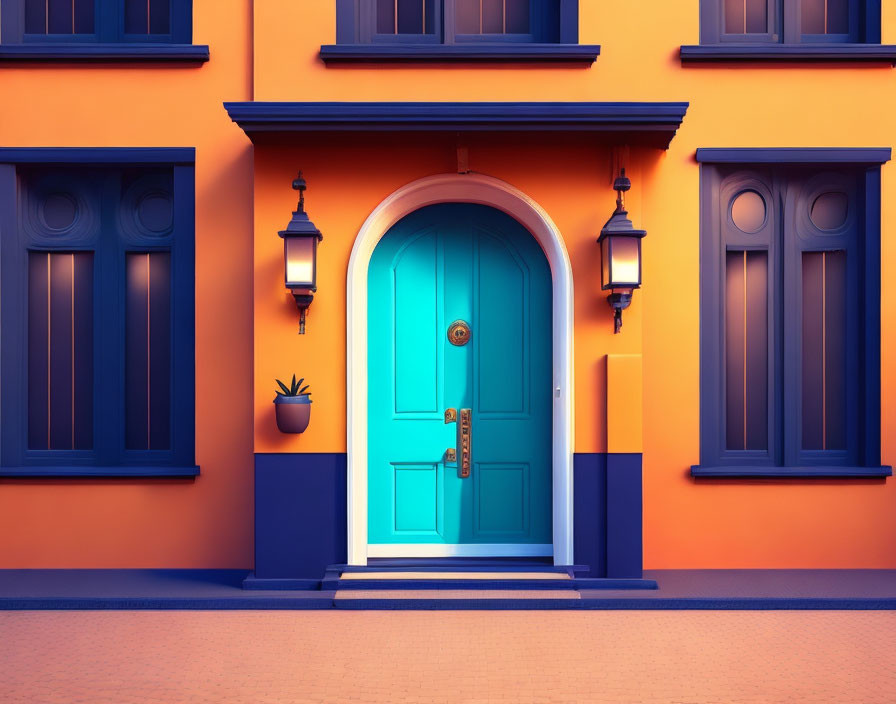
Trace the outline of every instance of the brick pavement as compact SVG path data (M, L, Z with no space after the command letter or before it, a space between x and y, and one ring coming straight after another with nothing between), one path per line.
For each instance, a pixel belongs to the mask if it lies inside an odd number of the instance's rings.
M896 611L816 611L358 612L233 611L89 612L0 612L0 701L4 704L106 704L159 703L290 704L294 702L515 702L520 704L564 702L713 703L771 704L775 702L893 704L896 700Z

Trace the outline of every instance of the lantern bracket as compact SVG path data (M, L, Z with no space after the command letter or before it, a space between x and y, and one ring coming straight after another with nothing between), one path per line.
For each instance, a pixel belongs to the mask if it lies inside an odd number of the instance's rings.
M612 292L607 299L610 306L614 311L614 334L620 333L622 326L622 311L630 306L632 298L632 293L630 290L626 292Z

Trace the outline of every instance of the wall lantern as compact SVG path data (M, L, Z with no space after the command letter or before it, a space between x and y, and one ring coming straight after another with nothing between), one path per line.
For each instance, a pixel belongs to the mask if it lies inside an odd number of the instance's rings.
M626 177L624 167L614 183L614 188L617 192L616 209L601 231L598 241L601 247L602 269L602 290L611 290L607 303L614 309L614 333L619 333L622 326L622 311L630 305L634 289L641 288L641 240L646 234L646 230L635 230L624 206L624 193L631 188L631 181Z
M306 311L313 299L313 294L317 291L316 280L317 250L318 244L322 239L322 234L310 220L304 209L304 192L307 187L301 171L292 184L293 189L298 190L300 195L298 204L286 229L278 233L284 242L285 284L294 297L300 315L299 334L305 334L305 319Z

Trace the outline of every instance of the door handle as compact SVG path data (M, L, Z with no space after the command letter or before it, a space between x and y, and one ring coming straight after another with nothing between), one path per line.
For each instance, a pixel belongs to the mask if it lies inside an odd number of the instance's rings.
M456 448L448 448L443 455L443 459L446 464L453 464L457 461ZM457 411L453 408L449 408L444 411L444 421L446 425L453 422L457 422Z
M460 478L470 478L471 468L472 434L472 409L460 409L459 415L457 447L460 453L460 459L458 465Z

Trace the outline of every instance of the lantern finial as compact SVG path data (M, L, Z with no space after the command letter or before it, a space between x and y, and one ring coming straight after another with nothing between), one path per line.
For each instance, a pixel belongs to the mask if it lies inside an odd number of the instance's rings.
M297 207L297 212L301 213L304 212L304 193L307 188L307 184L303 176L303 171L300 170L296 179L292 183L292 188L299 191L300 195Z
M616 209L616 213L625 213L624 200L624 193L631 189L631 181L625 174L625 168L623 167L618 178L615 179L613 188L617 191Z

